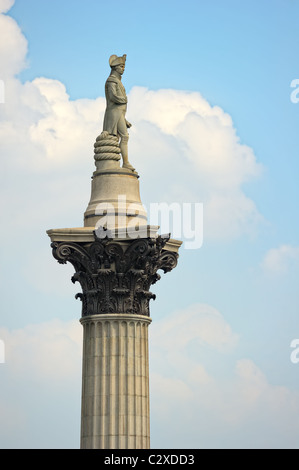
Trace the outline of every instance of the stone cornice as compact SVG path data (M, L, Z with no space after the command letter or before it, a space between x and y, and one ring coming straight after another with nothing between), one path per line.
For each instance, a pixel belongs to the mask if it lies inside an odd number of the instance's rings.
M77 228L69 228L51 229L47 231L47 233L51 240L51 242L66 242L91 243L95 241L95 227L79 227ZM153 238L157 237L159 226L147 225L140 231L140 236L137 238ZM165 249L170 251L177 252L182 244L182 241L177 240L166 236L166 240ZM123 236L119 236L117 240L124 243L129 243L134 237L127 237L126 232ZM121 229L118 229L118 230L121 235ZM125 231L129 231L126 228Z

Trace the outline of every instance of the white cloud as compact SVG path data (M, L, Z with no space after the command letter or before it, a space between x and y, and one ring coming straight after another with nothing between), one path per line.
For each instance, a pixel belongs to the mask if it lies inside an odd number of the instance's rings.
M0 0L0 13L5 13L10 10L13 5L14 5L15 1L16 0Z
M285 244L273 249L268 250L263 259L261 265L262 269L266 272L272 274L283 274L287 272L292 263L298 263L299 259L299 246L289 245Z
M255 205L254 201L245 195L239 187L237 190L224 193L215 191L208 199L204 205L204 233L206 238L216 238L226 240L239 237L245 234L250 236L254 236L258 227L264 220L263 216L259 213Z
M63 165L72 165L82 161L87 165L92 163L93 149L93 144L97 135L100 133L99 118L100 113L103 114L104 110L104 98L99 98L96 100L81 100L71 101L68 96L64 85L59 81L40 78L32 82L40 96L44 99L48 109L42 112L42 117L36 122L31 123L29 130L32 143L38 145L47 160L52 162L60 167Z
M5 105L0 111L0 131L2 152L6 157L10 169L18 168L23 171L27 170L36 173L58 169L65 172L76 171L87 165L93 171L93 144L96 137L100 132L99 124L100 120L99 116L104 110L104 97L93 100L84 99L73 101L69 99L64 85L59 81L42 78L38 78L23 85L16 79L11 79L6 82L5 97Z
M216 309L209 305L205 304L195 304L183 310L172 313L170 317L154 323L153 341L159 341L163 337L163 345L166 349L176 347L180 354L187 348L190 341L197 341L201 344L207 345L221 351L228 351L235 347L239 337L233 332L220 313Z
M229 239L246 234L254 234L258 225L264 220L255 205L254 201L246 196L242 189L242 184L253 178L258 178L262 172L262 166L257 163L253 150L248 146L241 143L230 116L217 106L212 107L198 92L187 92L175 90L165 90L151 91L144 88L135 87L130 91L129 112L130 118L134 125L131 131L131 146L135 162L143 177L142 183L146 198L157 197L157 192L161 201L196 202L204 202L204 238L213 238ZM162 175L167 184L162 184L159 193L157 181ZM155 192L150 185L150 181L155 181Z
M18 381L25 379L29 379L40 384L47 383L48 386L53 385L57 388L63 379L64 386L68 386L77 376L81 366L82 327L78 321L65 322L55 319L50 322L25 326L24 328L9 330L6 328L0 328L0 338L4 341L5 347L5 365L9 370L10 377L15 376Z
M8 16L0 14L0 34L1 39L0 44L0 77L2 80L6 80L18 73L26 66L27 41L15 20ZM7 5L10 3L1 1L0 8L0 13L5 9L5 4Z
M259 177L262 167L257 163L252 149L241 143L233 124L231 117L218 106L212 106L203 98L199 92L186 92L175 90L165 90L151 91L144 88L134 87L130 93L129 112L132 119L139 127L146 122L155 127L178 149L182 167L187 164L191 165L196 174L198 181L210 190L234 190L250 178ZM156 163L153 150L156 144L155 140L142 139L139 145L146 144L152 154L148 163L159 169L159 164L164 158L163 154L158 155Z

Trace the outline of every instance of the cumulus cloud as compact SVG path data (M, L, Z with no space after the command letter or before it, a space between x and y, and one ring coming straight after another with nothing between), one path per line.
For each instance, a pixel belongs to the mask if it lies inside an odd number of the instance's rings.
M84 99L71 101L63 84L55 79L38 78L22 85L17 79L12 79L6 84L5 95L6 102L1 114L0 131L2 146L5 151L9 165L13 167L20 165L22 169L26 168L31 171L38 172L58 169L66 172L71 168L78 171L78 167L89 166L92 172L93 143L99 132L99 116L104 109L104 98L93 100ZM16 146L22 150L16 154Z
M272 274L283 274L287 272L287 271L293 263L299 263L299 246L289 245L285 244L278 247L279 248L274 248L267 251L262 261L261 266L264 272Z
M132 89L130 96L130 113L139 126L144 121L156 127L166 136L171 136L175 138L173 142L182 154L181 159L181 165L191 163L197 172L203 185L208 177L208 185L211 189L216 188L222 189L239 187L241 183L259 175L261 168L257 163L252 149L245 145L241 144L230 116L217 106L212 106L203 98L199 92L189 92L174 90L164 90L152 91L140 87ZM147 143L151 150L155 150L155 140ZM163 160L163 154L158 157Z
M226 351L232 349L237 344L238 336L233 332L220 313L212 306L205 304L195 304L186 309L174 313L168 318L154 324L154 333L153 342L158 341L163 338L163 346L167 348L173 348L175 345L180 354L185 350L191 340L195 340L202 344L207 345L221 351Z
M154 374L170 378L169 386L174 381L181 380L186 386L178 386L186 395L190 394L190 390L186 384L208 384L213 381L213 376L208 371L204 362L198 361L197 358L207 356L212 353L216 354L216 358L222 355L227 356L237 347L239 339L238 335L232 331L230 326L218 310L211 306L206 304L194 304L185 309L173 312L170 316L154 322L151 328L152 363L155 368ZM176 374L177 369L181 371L180 380Z
M163 90L153 91L140 87L131 89L129 109L131 120L136 124L132 130L132 146L136 160L140 158L140 168L149 181L155 181L155 193L157 186L156 181L160 174L167 177L168 184L164 186L160 197L167 202L175 201L184 202L204 202L204 234L206 238L216 238L229 239L245 234L252 234L262 220L253 200L247 197L242 188L243 183L259 177L262 173L262 167L257 161L253 151L250 147L241 143L230 116L217 106L211 106L199 93L174 90ZM152 189L149 185L146 189L149 198Z
M0 0L0 13L5 13L10 10L13 5L14 5L15 1L16 0Z
M0 52L0 77L2 80L6 80L18 73L26 66L26 57L28 46L27 41L20 29L16 21L9 16L3 14L11 7L14 2L7 0L1 0L0 7L0 29L1 33Z
M0 328L0 336L5 345L5 364L9 368L10 374L20 379L28 378L41 384L46 382L49 386L50 382L58 387L61 380L65 381L65 387L74 380L80 370L81 364L82 328L78 321L65 322L55 319L49 322L38 324L28 325L23 328L11 330L4 328Z

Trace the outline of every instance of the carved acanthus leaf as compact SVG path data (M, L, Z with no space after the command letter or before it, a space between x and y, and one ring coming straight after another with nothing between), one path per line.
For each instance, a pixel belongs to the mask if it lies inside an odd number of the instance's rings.
M155 299L155 295L149 291L150 286L158 281L161 276L156 272L161 269L165 273L170 271L176 266L178 255L173 252L163 249L169 238L163 237L131 240L126 250L119 241L107 238L97 239L92 243L58 242L52 242L53 256L62 264L69 262L75 267L75 273L72 278L72 282L80 282L82 289L82 293L77 294L76 298L80 298L82 302L82 316L105 313L134 313L149 316L149 299Z

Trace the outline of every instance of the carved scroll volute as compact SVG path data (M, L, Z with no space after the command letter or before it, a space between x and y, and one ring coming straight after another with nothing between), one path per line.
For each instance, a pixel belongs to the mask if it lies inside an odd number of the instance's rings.
M159 258L158 265L158 269L162 269L165 273L169 272L177 266L178 256L176 253L168 251L162 251L162 252Z

